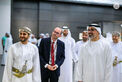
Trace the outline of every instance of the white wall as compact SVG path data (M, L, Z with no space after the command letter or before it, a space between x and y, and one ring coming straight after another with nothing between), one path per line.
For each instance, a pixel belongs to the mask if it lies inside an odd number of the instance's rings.
M4 36L6 32L10 32L10 22L11 18L10 20L11 12L11 0L0 0L0 54L2 54L2 48L1 44L2 46L1 41L2 37Z

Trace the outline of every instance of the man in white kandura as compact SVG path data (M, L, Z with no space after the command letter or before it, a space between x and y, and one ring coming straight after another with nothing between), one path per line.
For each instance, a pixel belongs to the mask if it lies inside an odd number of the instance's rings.
M37 40L34 34L31 34L29 40L28 41L33 44L37 45Z
M76 42L75 49L74 47L75 51L75 52L79 60L79 58L80 50L83 45L88 41L88 31L83 31L82 34L82 36L79 36L83 39L80 41ZM74 81L76 82L75 79L75 78L77 71L78 68L77 67L78 62L76 62L74 68Z
M45 36L42 32L39 36L38 42L37 45L39 48L42 38L46 37Z
M74 54L73 50L74 51L75 44L75 40L71 37L71 34L69 28L67 26L63 26L63 30L62 28L63 33L61 37L62 38L58 38L65 43L65 58L64 62L61 67L61 73L59 78L59 82L72 82L73 78L73 61L72 60L76 61Z
M90 25L89 25L87 29L88 29L89 41L87 41L87 43L81 47L80 56L78 62L78 71L76 75L76 81L81 82L111 82L112 72L112 54L111 49L109 43L108 44L102 36L101 33L100 25L99 27L97 24L92 24Z
M7 54L9 47L13 44L13 40L11 34L10 33L6 33L6 38L7 36L5 44L4 51L2 59L1 66L5 66L6 60L8 54Z
M81 38L82 36L82 40L77 42L76 43L75 48L75 52L79 58L80 47L88 41L88 31L83 31L82 34Z
M28 39L31 33L31 31L28 27L24 27L20 29L19 30L19 34L20 42L14 43L16 44L11 45L8 51L8 54L6 64L4 71L3 78L2 82L41 82L40 70L40 66L39 57L38 48L34 45L28 42Z
M113 63L113 75L112 82L122 82L121 77L122 79L122 74L121 76L122 72L122 43L120 40L119 42L120 36L119 32L113 32L112 34L112 38L113 42L111 42L112 51Z

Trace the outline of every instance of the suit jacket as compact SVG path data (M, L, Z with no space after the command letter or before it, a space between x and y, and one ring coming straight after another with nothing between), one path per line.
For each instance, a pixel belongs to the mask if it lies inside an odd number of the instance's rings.
M44 38L43 40L42 38L39 48L39 53L40 57L41 71L44 72L45 70L49 70L48 69L44 67L46 66L44 65L49 64L50 54L51 40L51 38ZM60 75L60 67L63 63L65 58L65 46L63 42L59 40L57 40L57 46L56 59L55 64L59 65L58 66L57 70L56 68L57 75Z

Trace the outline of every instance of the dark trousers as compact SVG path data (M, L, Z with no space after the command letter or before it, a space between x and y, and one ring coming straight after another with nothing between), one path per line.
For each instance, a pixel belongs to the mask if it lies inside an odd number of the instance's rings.
M58 82L59 77L56 72L56 71L45 70L41 70L41 78L42 82L54 82ZM49 80L50 80L51 81L49 81Z
M3 53L4 51L5 45L4 47L3 45Z

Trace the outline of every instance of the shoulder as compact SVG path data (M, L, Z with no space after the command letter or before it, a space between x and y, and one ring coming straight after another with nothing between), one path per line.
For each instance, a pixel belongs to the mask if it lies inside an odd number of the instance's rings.
M43 38L42 37L41 42L44 41L45 42L46 41L50 41L51 40L50 36L49 38Z
M17 49L18 48L20 43L18 42L10 45L10 49Z
M64 44L64 42L59 39L56 41L60 44Z
M121 46L122 44L121 40L120 42L119 42Z
M7 37L2 37L2 40L5 40L6 38Z
M82 41L77 41L76 44L78 44L82 43Z
M75 42L75 39L71 37L70 40L70 41Z
M36 45L29 42L28 45L31 47L35 48L36 50L37 46Z
M104 39L99 42L101 42L101 46L105 48L103 49L107 48L110 48L111 47L111 43Z

